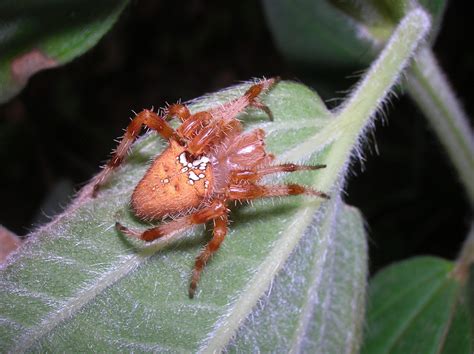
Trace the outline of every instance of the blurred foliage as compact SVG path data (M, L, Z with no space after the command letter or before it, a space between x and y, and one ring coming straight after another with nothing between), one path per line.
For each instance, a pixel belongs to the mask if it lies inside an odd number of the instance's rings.
M128 0L110 0L97 2L92 0L70 1L65 3L52 0L45 0L40 2L28 0L19 1L3 1L0 6L0 103L5 102L19 92L36 72L66 63L88 50L112 27Z
M312 70L319 67L323 70L347 70L362 66L368 66L375 57L386 41L399 21L413 5L412 1L397 1L363 0L356 1L338 0L323 0L319 1L305 0L288 1L284 0L262 0L265 10L265 14L276 45L285 58L301 69ZM445 0L421 0L421 5L432 15L433 27L431 33L431 39L435 39L445 7Z
M472 293L462 284L452 277L453 263L439 258L431 257L417 257L419 258L404 261L390 266L377 273L371 282L367 318L366 338L362 352L366 354L371 353L405 353L409 352L426 353L472 353L474 349L474 343L471 336L474 332L474 324L468 315L468 308Z

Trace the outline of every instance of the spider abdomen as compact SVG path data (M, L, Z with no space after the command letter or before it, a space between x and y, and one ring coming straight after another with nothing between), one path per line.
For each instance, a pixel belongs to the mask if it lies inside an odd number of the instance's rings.
M160 219L169 215L176 215L186 210L200 207L203 201L210 193L213 179L212 168L209 158L205 155L194 157L189 154L186 148L171 140L169 147L155 159L142 179L135 188L131 201L132 208L140 218L151 220Z

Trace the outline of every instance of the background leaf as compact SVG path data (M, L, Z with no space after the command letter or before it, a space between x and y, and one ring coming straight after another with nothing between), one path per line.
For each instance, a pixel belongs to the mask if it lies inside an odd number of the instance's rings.
M373 279L370 286L366 338L364 342L363 353L405 353L409 352L426 353L472 353L474 349L473 324L469 317L468 304L473 295L470 291L451 276L453 268L452 262L433 257L417 257L388 267L378 273Z
M254 345L264 347L272 342L272 336L286 338L286 347L309 348L321 342L333 328L347 336L324 344L331 348L358 347L364 309L365 269L366 252L362 223L357 213L340 205L337 187L332 190L333 200L322 203L320 199L298 197L259 202L237 209L232 215L231 231L223 246L207 267L193 301L186 296L190 272L199 249L210 236L200 228L184 235L175 235L181 242L158 242L148 248L137 242L132 242L115 231L113 226L116 220L134 227L147 228L130 213L128 202L131 191L146 169L147 161L161 151L165 143L153 135L147 135L136 144L128 160L95 200L80 198L56 220L35 232L21 251L0 274L1 295L0 342L3 350L109 351L113 349L139 351L162 350L179 350L188 351L221 349L227 346L233 334L237 332L236 343L247 336L244 324L265 332L263 325L270 319L284 321L286 316L276 304L283 299L275 294L287 293L287 304L297 311L288 327L277 326L260 344L254 337ZM296 156L303 162L331 164L326 158L336 144L339 131L334 135L329 134L309 151L307 147L298 154L298 146L324 129L333 126L335 121L318 96L302 85L282 81L264 99L275 115L275 122L268 122L267 117L256 111L243 118L249 129L262 126L268 133L268 149L284 160L286 156ZM192 104L192 110L204 109L240 95L247 86L243 85L211 96ZM317 186L328 169L316 172L304 172L287 176L286 180ZM313 315L316 322L329 324L318 332L310 325ZM301 289L300 297L293 302L291 294L297 289ZM338 279L354 279L339 284ZM355 129L349 125L343 129Z
M0 103L7 101L24 87L31 76L41 70L64 64L85 52L97 43L100 38L110 29L115 22L128 1L127 0L85 1L78 0L63 2L48 0L39 2L32 0L23 0L19 1L1 1L0 10Z
M16 235L9 230L0 225L0 265L4 262L10 254L14 252L21 244L21 239Z
M388 39L398 23L414 6L414 2L408 1L379 1L365 0L361 1L327 0L318 1L304 0L291 1L283 0L263 0L266 18L280 52L289 60L303 68L314 71L318 69L353 68L368 64L372 61ZM418 2L433 16L433 23L431 38L434 39L438 31L446 4L445 0L423 0Z

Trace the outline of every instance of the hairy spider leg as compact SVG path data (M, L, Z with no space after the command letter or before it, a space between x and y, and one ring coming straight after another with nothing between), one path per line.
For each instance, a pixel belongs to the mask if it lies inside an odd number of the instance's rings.
M205 111L201 111L203 112L198 112L190 116L178 127L177 132L183 139L190 140L194 138L203 129L211 123L212 119L211 114Z
M264 111L268 116L270 121L274 120L273 114L269 107L262 103L259 97L262 92L267 91L273 87L281 79L278 77L267 80L265 80L258 84L254 85L248 89L244 96L248 96L247 97L249 101L249 106Z
M209 125L200 130L198 134L187 144L187 149L191 154L196 156L200 154L204 151L208 149L210 145L212 146L218 141L222 139L222 134L224 123L221 119L213 122Z
M291 163L284 163L284 164L255 167L251 169L236 170L232 172L232 180L244 180L249 181L256 182L266 175L275 173L286 172L293 172L307 170L314 170L321 169L326 167L326 165L299 165Z
M213 121L213 116L208 111L203 111L192 114L186 106L181 104L174 104L169 107L166 117L178 117L183 122L177 129L177 133L183 140L190 141L191 148L188 146L190 153L196 155L202 152L205 146L209 144L213 139L218 141L223 138L219 136L219 132L222 131L224 125L218 120Z
M261 198L294 195L300 195L302 194L316 196L327 199L331 198L326 194L308 187L302 186L297 184L277 185L258 185L250 183L246 183L244 184L231 184L229 187L229 196L230 200L234 200L243 201Z
M209 110L213 117L221 117L225 120L233 119L246 108L249 106L262 110L268 115L270 120L273 120L273 115L270 109L259 100L259 95L271 89L281 79L277 77L274 78L263 80L253 85L240 97L213 109Z
M274 117L272 112L269 107L261 102L260 99L256 98L250 103L250 105L251 107L262 110L268 117L270 121L274 121Z
M172 104L167 108L166 112L165 119L170 119L176 117L177 117L183 122L187 120L191 115L191 114L189 110L185 105L181 104Z
M94 185L93 187L92 196L95 197L100 187L104 184L111 172L121 164L133 142L140 133L142 126L145 126L157 132L166 139L173 139L181 143L182 141L180 137L172 127L162 118L154 112L145 109L138 114L128 125L126 131L112 157L103 169L94 179Z
M221 120L216 120L211 122L208 126L203 127L199 132L192 140L188 142L187 149L191 154L197 156L208 151L212 148L231 136L239 134L242 130L240 122L236 120L227 121Z
M227 234L228 230L228 216L229 215L225 214L213 220L214 221L213 236L212 238L201 252L196 258L194 267L189 288L189 297L192 299L194 296L196 288L201 276L202 271L206 265L211 256L219 249Z
M136 238L147 242L151 242L159 238L165 237L178 232L183 231L195 225L205 223L213 219L220 217L228 212L224 200L219 199L214 201L208 206L192 214L184 216L144 231L131 230L118 222L116 222L116 229L130 237Z

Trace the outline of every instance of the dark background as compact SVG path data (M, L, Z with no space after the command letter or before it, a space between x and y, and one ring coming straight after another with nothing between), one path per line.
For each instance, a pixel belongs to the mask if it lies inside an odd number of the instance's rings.
M0 224L22 236L66 205L72 192L98 172L98 166L106 160L115 144L114 139L122 134L132 110L136 111L180 99L185 101L253 77L274 76L316 84L316 88L332 108L335 103L330 99L345 97L341 92L348 89L355 81L350 76L362 68L354 68L347 72L338 73L339 81L329 80L326 72L307 74L286 62L275 48L259 2L250 0L234 2L205 1L173 2L143 0L131 2L113 29L90 51L66 66L36 74L18 97L0 107L0 160L2 164L0 178ZM455 256L467 232L472 215L462 188L443 150L424 119L407 97L392 100L384 124L380 120L367 150L367 161L362 168L357 165L347 187L346 202L360 209L367 220L372 271L389 262L418 254L434 254L451 259ZM447 9L443 26L434 49L438 58L470 116L474 113L472 81L474 68L474 51L468 35L472 20L467 1L451 1ZM370 152L377 143L379 155Z

